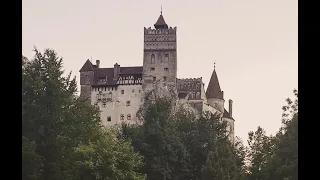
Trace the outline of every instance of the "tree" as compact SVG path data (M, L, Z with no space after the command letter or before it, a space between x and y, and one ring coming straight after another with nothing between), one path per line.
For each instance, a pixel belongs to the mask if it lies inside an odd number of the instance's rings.
M144 165L141 169L141 173L147 174L147 179L157 180L172 179L172 180L179 179L190 179L186 173L188 164L186 156L187 156L185 148L180 140L178 130L174 123L172 113L172 99L164 97L161 98L156 95L152 97L152 93L146 95L146 98L144 104L145 109L141 111L144 122L143 125L133 125L122 124L122 138L133 140L131 141L136 151L143 155L144 159Z
M155 89L146 95L141 111L144 124L140 125L131 125L123 124L121 134L122 138L131 140L136 151L143 155L145 164L141 172L147 174L147 179L158 180L211 179L240 179L242 171L243 160L238 155L234 145L229 142L226 130L226 123L220 122L220 117L210 114L197 116L184 104L179 104L172 92L159 89ZM238 149L238 153L243 149Z
M286 99L287 105L283 107L283 117L282 121L283 125L280 129L276 136L266 136L264 131L260 126L255 133L251 132L249 134L249 139L250 153L248 154L251 159L250 174L249 179L257 180L261 179L266 180L284 180L282 179L290 180L294 180L298 179L298 94L297 90L293 90L294 94L296 98L293 102L290 98Z
M133 171L139 167L141 159L139 155L133 152L131 147L128 142L120 141L117 139L106 137L115 133L108 130L103 130L100 121L100 115L98 109L90 105L86 104L84 99L80 98L76 95L77 90L77 86L75 78L71 78L71 73L65 77L63 76L62 63L62 58L58 57L55 51L47 49L42 53L35 49L35 56L33 60L29 61L24 57L22 57L22 111L23 167L23 179L32 179L55 180L65 179L69 180L78 179L85 179L90 176L94 179L143 179L143 176ZM105 161L102 167L100 163L94 163L89 167L76 168L75 163L91 159L98 161L100 157L113 159L109 163L118 162L124 166L116 167ZM114 148L109 149L107 156L104 151L106 144L113 144ZM126 175L113 175L107 173L110 172L119 172ZM98 169L99 173L92 171L92 169ZM97 148L92 155L92 148Z

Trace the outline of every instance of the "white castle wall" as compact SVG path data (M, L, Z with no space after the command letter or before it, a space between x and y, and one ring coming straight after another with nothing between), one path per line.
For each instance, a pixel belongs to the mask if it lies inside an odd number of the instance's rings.
M99 88L99 90L96 88L92 88L91 99L91 104L98 106L101 112L101 120L103 125L107 126L111 126L117 124L121 124L122 122L131 123L135 123L139 121L136 115L141 103L141 98L143 93L141 85L125 85L111 88ZM111 102L109 99L105 102L105 106L103 106L104 102L101 100L98 101L97 96L101 91L101 97L111 98ZM131 119L129 120L127 115L131 115ZM121 118L122 113L124 117L123 121ZM108 117L111 117L111 121L108 121ZM128 100L130 103L128 107L127 104ZM122 89L125 92L122 95Z

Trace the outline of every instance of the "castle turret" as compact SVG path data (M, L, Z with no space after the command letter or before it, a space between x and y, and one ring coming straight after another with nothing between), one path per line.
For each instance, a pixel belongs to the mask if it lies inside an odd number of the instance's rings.
M224 103L225 101L223 97L223 90L222 92L220 86L219 81L217 75L215 68L210 79L206 93L207 101L208 99L208 104L212 106L223 114L224 112Z
M82 67L79 72L80 72L80 86L81 84L80 96L87 98L88 102L91 103L91 85L93 84L94 76L94 69L92 64L89 59L88 59Z

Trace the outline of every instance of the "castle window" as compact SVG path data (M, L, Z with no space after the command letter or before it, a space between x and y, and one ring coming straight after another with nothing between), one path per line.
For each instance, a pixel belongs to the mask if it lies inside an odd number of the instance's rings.
M106 107L106 103L103 103L102 106L104 109Z
M164 71L169 71L169 69L168 68L164 68Z
M141 93L141 90L139 88L139 93Z
M111 122L111 116L108 116L107 119L108 122Z
M124 120L124 114L121 114L120 116L120 120Z
M101 99L101 94L97 94L97 96L96 96L98 101L102 100Z
M164 62L167 63L169 62L169 54L165 54L165 57Z
M127 120L131 120L131 114L128 114L127 116Z
M167 79L167 77L163 77L163 81L166 81Z
M106 82L106 78L99 78L99 83L105 83Z
M151 56L151 64L155 64L155 55L153 53Z
M124 90L121 90L121 94L124 94Z
M164 83L164 88L166 85L166 83Z
M136 92L134 91L136 90L132 89L132 93Z
M150 71L155 71L155 68L150 68Z
M129 101L127 101L126 104L126 106L130 106L131 102Z
M156 77L153 77L153 81L156 81Z

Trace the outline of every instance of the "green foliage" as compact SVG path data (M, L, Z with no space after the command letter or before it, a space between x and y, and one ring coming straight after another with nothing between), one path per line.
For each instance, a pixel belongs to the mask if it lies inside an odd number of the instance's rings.
M226 123L220 122L219 117L208 115L198 117L182 108L175 107L174 99L166 98L165 96L148 99L149 96L147 95L143 112L144 125L122 125L122 138L131 140L136 151L143 155L145 164L141 171L142 173L147 174L147 179L158 180L211 179L239 179L242 175L242 170L243 160L239 157L235 147L228 140L226 129ZM243 149L240 148L237 150L243 154Z
M24 57L22 57L23 66L22 71L22 116L23 164L22 168L23 174L23 179L58 180L62 179L66 180L87 179L116 179L120 180L135 179L145 179L141 175L135 172L135 169L139 167L141 162L141 157L135 153L129 143L115 138L115 132L109 129L103 130L100 121L99 110L86 103L84 99L79 98L76 94L77 90L77 86L75 78L71 78L71 73L65 77L63 76L62 61L53 50L46 49L43 54L36 50L34 59L30 62Z
M281 180L285 179L290 180L298 180L298 94L297 90L294 90L294 94L296 98L293 102L289 97L286 101L287 105L283 107L283 125L280 129L276 136L267 136L262 128L258 127L257 132L249 132L249 139L250 153L248 154L251 159L250 174L249 179L256 180Z

